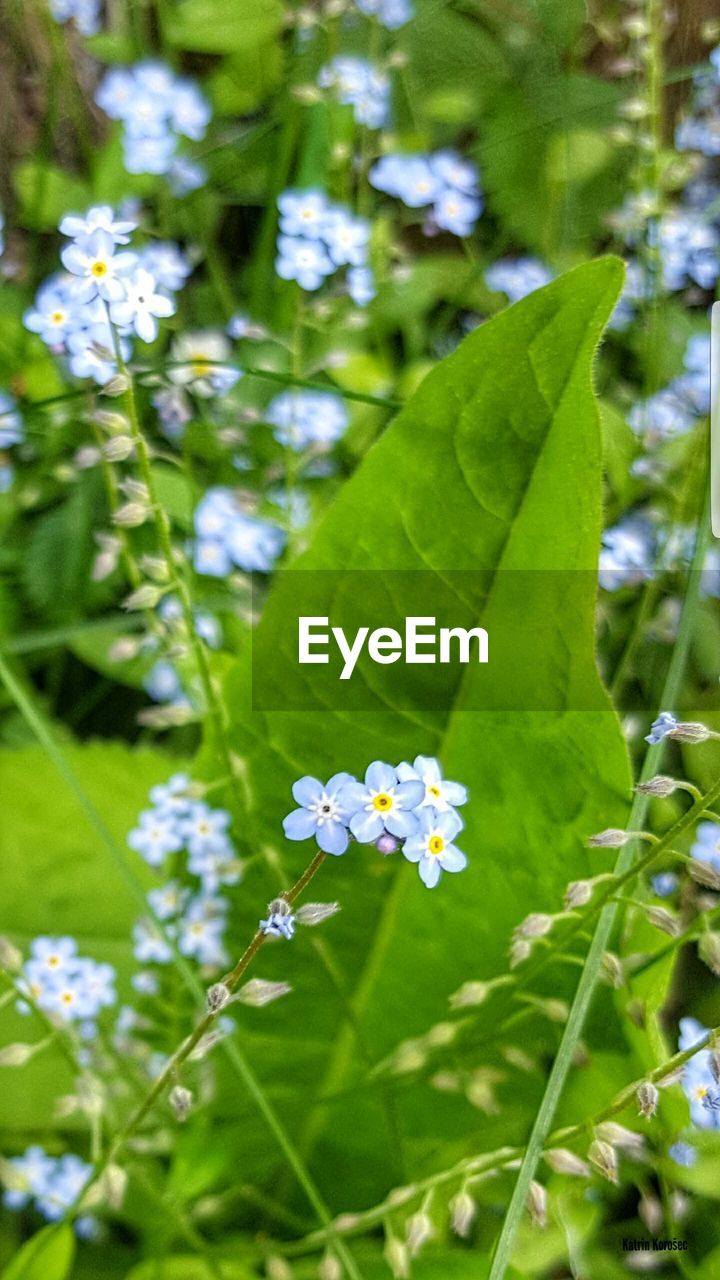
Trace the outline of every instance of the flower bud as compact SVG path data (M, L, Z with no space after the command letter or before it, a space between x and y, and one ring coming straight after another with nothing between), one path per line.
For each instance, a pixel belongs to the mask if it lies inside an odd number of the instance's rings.
M668 776L658 775L645 782L639 783L635 786L635 791L640 794L655 797L664 798L674 793L681 784L675 779Z
M597 1125L596 1132L599 1139L636 1156L640 1156L645 1151L645 1140L642 1135L613 1121L607 1121Z
M231 998L231 993L228 987L222 981L212 985L207 992L207 1008L210 1013L216 1014L227 1005Z
M0 1067L17 1067L25 1065L33 1056L39 1045L16 1042L7 1045L0 1049Z
M556 1148L545 1151L544 1156L546 1162L554 1172L579 1177L589 1177L591 1172L589 1165L580 1157L568 1149L562 1148Z
M393 1235L388 1235L383 1252L385 1260L395 1280L409 1280L410 1274L410 1257L406 1245Z
M554 922L553 916L543 913L532 913L525 918L515 930L515 935L520 938L526 938L531 939L544 936L551 930Z
M169 1096L169 1103L178 1122L184 1122L187 1118L190 1112L193 1101L193 1095L190 1090L180 1085L175 1085L171 1090Z
M720 934L713 931L706 931L701 936L698 942L698 953L700 957L714 975L720 976Z
M571 910L586 905L593 893L594 885L592 881L588 880L579 880L569 883L566 889L564 897L564 906L566 910Z
M85 446L76 451L73 460L75 467L79 470L85 470L90 469L99 463L102 455L100 449L94 446Z
M292 988L287 982L275 982L258 979L252 979L240 989L237 998L241 1003L254 1007L262 1007L291 992Z
M590 837L587 842L589 847L608 848L618 848L624 846L632 838L631 833L617 828L611 828L605 830Z
M113 398L118 397L126 393L130 387L130 380L125 374L116 374L102 387L101 391L103 395Z
M415 1256L420 1250L432 1237L434 1233L432 1222L425 1210L420 1210L408 1220L406 1240L411 1256Z
M509 959L510 967L514 968L525 961L530 956L532 949L530 942L525 939L513 939L509 951Z
M615 989L619 989L624 985L625 979L625 975L623 965L620 959L613 953L609 952L605 952L602 958L601 965L601 974L602 980Z
M343 1280L343 1270L337 1258L332 1252L328 1251L323 1257L318 1268L318 1276L319 1280Z
M450 1004L453 1009L457 1009L480 1006L485 1002L492 988L493 983L477 981L467 981L450 998Z
M110 462L118 462L125 461L133 453L134 447L134 442L130 436L123 435L114 436L104 444L102 451L103 457Z
M113 523L117 526L123 528L134 528L142 526L149 516L149 509L147 505L139 502L129 501L118 508L113 515Z
M711 736L711 732L705 725L695 722L682 722L677 724L674 728L670 730L669 736L678 741L691 744L697 743L705 741Z
M119 1211L123 1202L128 1181L128 1175L126 1170L114 1162L107 1166L102 1176L101 1183L104 1200L113 1211Z
M154 608L160 600L162 593L154 584L146 583L130 594L123 602L123 607L128 611L141 610Z
M125 662L134 659L139 653L140 643L137 639L127 636L118 639L111 647L109 651L108 656L110 662Z
M588 1150L588 1159L601 1175L613 1184L618 1184L618 1167L616 1154L614 1148L607 1142L595 1139Z
M476 1215L477 1207L475 1202L466 1189L462 1189L453 1199L450 1204L452 1229L460 1238L466 1238L469 1234Z
M144 574L156 582L161 583L167 582L169 574L167 563L162 557L145 554L141 558L139 562L140 567Z
M658 1199L654 1196L645 1193L641 1198L638 1207L638 1215L649 1232L653 1235L658 1235L662 1229L663 1219L663 1212L662 1207Z
M22 953L5 937L0 936L0 968L4 969L6 972L13 973L19 972L22 967L23 961Z
M385 856L390 855L396 852L400 846L400 841L388 832L383 832L375 842L375 847Z
M655 906L651 906L646 909L646 918L651 925L672 937L677 937L680 932L680 925L676 917L665 908Z
M533 1225L543 1230L547 1225L547 1191L543 1185L534 1180L531 1183L528 1195L528 1209Z
M702 886L716 891L720 890L720 874L709 864L696 859L690 859L687 865L687 869L689 874L694 881Z
M644 1118L650 1120L655 1114L658 1106L659 1094L658 1090L654 1084L648 1080L640 1084L636 1091L636 1099L638 1104L639 1114Z
M293 1280L293 1272L289 1264L284 1258L274 1253L266 1258L265 1269L267 1280Z
M340 909L339 903L309 903L299 907L296 913L296 920L301 924L309 926L315 926L322 923L337 913Z

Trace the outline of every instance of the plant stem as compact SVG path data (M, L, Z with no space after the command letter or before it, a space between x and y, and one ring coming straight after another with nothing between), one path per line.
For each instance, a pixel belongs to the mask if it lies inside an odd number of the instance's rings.
M567 1078L601 970L602 960L618 910L618 903L606 901L600 904L599 918L573 1001L560 1045L530 1136L493 1258L489 1280L503 1280L534 1173ZM675 706L690 646L700 592L700 580L710 533L708 488L703 505L678 633L663 691L663 707ZM704 798L695 802L689 811L639 863L637 869L649 864L720 795L720 781ZM614 873L616 878L611 893L634 876L632 841L620 850ZM629 821L629 830L642 830L650 798L636 792ZM649 746L639 780L645 781L656 773L664 746L664 742Z

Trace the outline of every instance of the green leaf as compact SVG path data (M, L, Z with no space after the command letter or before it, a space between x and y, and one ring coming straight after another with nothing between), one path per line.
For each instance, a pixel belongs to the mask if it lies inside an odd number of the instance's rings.
M256 1273L250 1266L225 1260L217 1260L213 1271L209 1270L207 1263L200 1256L186 1255L176 1255L147 1261L140 1264L127 1273L126 1280L208 1280L209 1276L216 1275L224 1280L252 1280Z
M7 1268L2 1272L2 1280L65 1280L70 1276L75 1253L75 1239L72 1229L67 1225L48 1225L24 1244Z
M272 39L281 30L283 23L283 7L279 0L183 0L174 9L165 34L173 46L194 52L221 54L233 54Z
M90 187L82 179L69 174L45 161L28 159L17 165L13 175L14 188L20 204L18 220L21 226L31 230L40 231L55 230L59 221L68 210L85 209L91 201Z
M115 965L124 988L134 967L131 950L131 927L139 911L120 873L109 864L102 842L43 750L34 747L0 754L0 795L12 796L13 821L4 823L0 837L0 860L3 870L3 893L0 908L0 933L8 936L26 953L31 939L40 934L72 935L77 938L80 952ZM179 763L153 750L132 750L119 744L96 743L86 746L66 745L63 752L121 848L125 848L126 836L146 804L149 788L167 777ZM0 1095L0 1125L11 1130L39 1130L56 1124L53 1100L71 1086L71 1076L60 1053L47 1051L19 1071L3 1071ZM0 1043L41 1038L37 1023L6 1007L0 1015ZM127 849L128 863L148 887L157 881L138 856Z
M429 376L341 491L308 549L272 590L253 645L274 671L276 705L314 689L319 711L262 712L249 707L250 659L245 653L225 686L235 750L244 760L251 805L246 834L253 849L279 850L282 817L292 807L290 784L303 773L325 778L342 768L361 773L372 759L396 760L438 754L448 775L471 788L461 845L471 862L462 879L449 876L430 894L402 858L381 860L372 848L358 847L324 865L312 895L341 901L345 910L323 929L323 944L331 947L358 1033L351 1030L342 1000L307 942L297 941L293 970L295 993L279 1014L268 1008L256 1059L267 1082L286 1098L307 1096L302 1117L292 1115L306 1152L323 1144L317 1172L330 1199L349 1207L387 1189L388 1169L400 1163L382 1096L365 1079L363 1056L376 1063L401 1039L420 1033L445 1016L447 996L468 977L488 977L505 969L510 930L528 911L557 910L567 881L606 864L589 860L582 843L591 831L625 816L629 779L623 738L596 671L593 652L597 557L601 523L601 454L597 413L591 393L591 363L597 340L619 292L623 269L612 259L579 268L481 327ZM453 592L452 570L468 570L463 586L464 623L515 634L512 666L495 667L496 687L485 690L487 713L477 710L475 667L462 680L448 668L434 668L434 705L409 699L418 677L402 665L375 669L373 691L378 711L334 711L332 690L322 683L323 668L296 667L297 603L301 577L313 581L314 611L353 632L361 617L382 614L384 626L400 626L413 608L412 574L420 569L436 586L439 616ZM401 1101L413 1143L421 1149L447 1141L448 1123L464 1133L468 1119L459 1101L451 1117L416 1091ZM310 855L309 845L282 847L283 880L292 881ZM278 882L257 867L248 877L247 892L274 894ZM263 977L287 976L282 954L276 948L263 959ZM505 1112L499 1130L503 1142L517 1129L518 1115ZM503 712L509 693L518 705L541 710ZM527 568L556 570L553 575L511 572ZM474 1117L475 1143L485 1140ZM350 957L365 957L357 972Z

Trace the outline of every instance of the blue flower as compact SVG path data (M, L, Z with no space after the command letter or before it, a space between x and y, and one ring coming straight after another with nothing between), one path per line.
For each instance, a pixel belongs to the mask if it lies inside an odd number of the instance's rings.
M712 1057L709 1049L703 1049L687 1062L683 1069L682 1086L690 1106L691 1119L698 1128L707 1129L720 1129L720 1091L712 1069ZM692 1048L707 1036L709 1030L693 1018L687 1017L680 1020L680 1034L678 1047L681 1052Z
M270 402L265 415L267 421L275 427L274 435L280 444L298 451L312 444L330 445L341 437L348 425L348 414L342 399L332 392L320 392L298 389L283 391Z
M669 1157L676 1163L682 1167L690 1168L697 1162L697 1150L690 1144L681 1140L679 1140L669 1147L668 1152Z
M347 281L348 293L355 305L362 308L368 305L376 296L375 280L373 272L370 267L359 266L350 268L347 273Z
M260 920L258 927L265 936L280 937L290 940L295 934L295 916L290 912L271 912L266 920Z
M295 280L305 291L316 291L328 276L336 269L323 244L318 241L305 238L283 235L278 236L278 254L275 265L277 273L285 280Z
M662 872L652 877L651 882L651 886L655 895L662 898L670 897L676 890L679 882L676 874L672 872Z
M700 822L696 830L695 839L691 849L691 855L696 859L709 865L716 871L720 873L720 827L712 821Z
M462 784L443 779L440 764L436 759L417 755L412 766L404 761L398 766L397 773L401 782L419 780L423 783L425 794L421 803L422 807L431 806L439 812L445 812L451 808L465 804L468 798L468 791Z
M21 443L24 437L23 423L20 414L17 409L15 399L11 395L0 392L0 448L5 449L15 444Z
M355 0L358 9L363 13L369 16L375 16L381 24L389 30L396 30L407 23L413 17L414 11L411 0Z
M406 840L402 851L407 860L418 864L419 876L427 888L434 888L439 881L442 871L459 872L467 866L467 858L452 842L463 826L462 820L454 810L439 812L431 807L421 810L419 818L419 831Z
M320 849L326 853L338 856L346 851L349 841L347 826L348 814L340 797L343 788L355 781L349 773L334 774L325 786L315 778L306 776L295 782L292 788L293 797L301 807L288 814L283 821L284 834L291 840L304 840L314 836Z
M310 189L305 191L288 190L280 195L277 202L280 215L280 231L286 236L313 240L321 238L328 209L328 202L325 193L319 189Z
M358 123L374 129L381 128L388 123L390 111L390 82L386 74L367 60L351 55L336 56L329 64L322 68L318 76L318 85L322 88L332 88L336 90L339 102L353 107L354 120Z
M339 803L349 818L349 826L352 833L360 843L372 843L386 830L402 839L417 833L419 822L414 810L422 803L425 791L424 784L418 780L401 781L396 770L386 763L375 761L367 768L364 785L354 781L349 782L339 791Z
M152 866L160 866L167 854L178 852L183 848L183 838L178 829L174 814L159 811L149 810L140 813L139 826L129 833L127 842L130 847L137 852Z
M551 282L554 273L538 258L526 256L498 260L486 270L486 281L490 289L506 294L512 304Z
M659 717L653 722L650 733L646 736L645 740L652 745L656 745L666 738L677 726L679 722L673 714L665 711L660 713Z
M633 586L649 579L652 575L654 546L652 528L648 521L638 516L632 516L625 519L612 528L604 531L599 561L599 583L604 590L613 591L626 586Z

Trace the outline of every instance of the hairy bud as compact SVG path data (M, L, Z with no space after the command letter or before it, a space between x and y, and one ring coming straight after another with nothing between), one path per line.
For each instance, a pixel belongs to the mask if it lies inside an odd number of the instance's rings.
M118 397L126 393L130 387L130 380L125 374L115 374L102 388L102 395L113 398Z
M212 985L208 990L206 994L208 1012L215 1014L225 1007L231 999L231 993L228 987L220 981Z
M642 1135L613 1121L607 1121L597 1125L596 1132L599 1139L619 1148L632 1155L639 1156L645 1151L645 1140Z
M542 913L532 913L525 918L515 930L515 936L522 938L532 939L544 936L551 930L554 922L554 917L548 914Z
M190 1090L180 1085L176 1085L171 1090L169 1096L169 1102L176 1119L180 1122L184 1122L187 1118L190 1112L193 1101L193 1095Z
M614 1148L607 1142L600 1140L594 1140L588 1151L588 1159L601 1175L613 1184L618 1184L618 1169L617 1158Z
M387 832L383 832L375 842L375 846L383 855L387 856L395 853L400 846L399 840L394 836Z
M642 1197L638 1205L638 1215L650 1233L654 1235L659 1234L662 1228L663 1220L663 1214L662 1205L656 1197L646 1193Z
M664 798L669 796L675 792L681 784L675 779L668 776L658 775L645 782L636 785L635 790L637 793L653 797Z
M146 504L134 501L129 501L118 508L113 515L113 523L120 528L136 528L142 526L146 521L149 515L149 508Z
M292 988L287 982L275 982L258 979L252 979L240 989L237 998L241 1003L254 1007L262 1007L291 992Z
M32 1058L38 1047L32 1044L18 1042L7 1045L0 1049L0 1067L19 1067L24 1065Z
M632 837L632 833L616 828L609 828L590 837L587 842L589 847L606 848L618 848L624 846Z
M485 1002L492 988L493 983L478 981L467 981L450 998L450 1004L453 1009L457 1009L480 1006Z
M162 593L156 586L146 583L130 594L123 602L123 607L128 611L134 611L154 608L160 600Z
M659 1094L658 1090L654 1084L648 1080L640 1084L636 1091L636 1098L638 1105L639 1114L644 1118L650 1120L655 1114L658 1106Z
M102 449L102 453L105 459L110 462L118 462L125 461L134 452L134 443L131 437L126 435L114 436L105 443Z
M405 1244L393 1235L387 1235L383 1253L386 1262L395 1280L409 1280L410 1272L410 1259L409 1252Z
M681 722L671 729L668 736L683 743L693 744L705 741L711 736L711 732L705 725L695 722Z
M117 1164L111 1162L104 1171L101 1181L103 1196L109 1207L114 1211L119 1211L123 1203L128 1181L128 1175L126 1170Z
M318 1276L319 1280L342 1280L343 1276L343 1270L336 1256L328 1250L323 1257L319 1265L318 1272Z
M589 1177L591 1172L590 1168L586 1161L571 1151L565 1148L554 1148L545 1152L544 1157L546 1162L554 1172L579 1177Z
M528 1195L528 1210L534 1226L544 1229L547 1225L547 1192L544 1186L533 1179L531 1183Z
M408 1222L406 1240L411 1256L415 1256L420 1250L432 1237L434 1233L432 1222L429 1216L423 1209L411 1216Z
M571 910L586 905L592 896L594 885L592 881L588 880L579 880L569 883L566 889L564 897L564 906L566 910Z
M298 908L296 915L296 920L301 924L309 926L315 926L320 924L341 910L339 903L334 903L311 903L305 904Z
M475 1202L466 1189L462 1189L452 1200L450 1204L452 1229L460 1238L466 1238L469 1234L476 1215L477 1207Z
M605 952L602 958L601 965L601 974L602 980L616 989L620 989L624 985L625 979L624 969L621 960L613 953L609 952Z
M509 949L509 959L510 967L514 968L525 961L530 956L532 949L531 944L527 939L521 938L514 938Z
M702 886L716 891L720 890L720 874L709 864L696 859L691 859L687 864L687 869L689 874L694 881Z
M9 973L19 972L22 967L23 961L22 953L6 938L0 936L0 967Z
M698 953L700 957L714 975L720 976L720 934L713 931L708 931L702 934L698 942Z
M680 925L676 917L665 908L655 906L651 906L646 909L646 918L651 925L672 937L677 937L680 932Z

